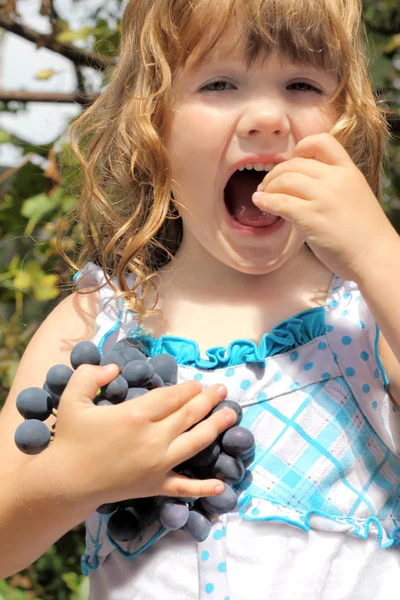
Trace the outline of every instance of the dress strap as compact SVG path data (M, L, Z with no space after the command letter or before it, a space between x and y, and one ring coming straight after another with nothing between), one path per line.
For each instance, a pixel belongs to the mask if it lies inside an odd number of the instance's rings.
M400 457L400 414L390 399L388 392L388 380L379 353L378 346L380 331L356 283L351 281L346 281L335 275L325 306L326 334L328 342L343 376L357 401L360 409L374 430L389 449Z

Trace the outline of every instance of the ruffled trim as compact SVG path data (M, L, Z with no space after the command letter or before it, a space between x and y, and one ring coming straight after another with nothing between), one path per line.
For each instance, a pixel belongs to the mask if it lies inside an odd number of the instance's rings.
M264 499L260 499L246 493L239 501L239 513L242 518L249 521L271 521L283 523L297 527L306 532L310 532L310 529L345 533L360 539L366 539L370 537L375 537L380 548L385 549L393 546L400 547L400 522L393 519L382 520L375 516L371 516L367 518L359 518L333 515L317 509L311 509L305 512Z
M177 361L179 365L195 367L202 369L209 369L229 367L250 363L261 363L268 357L290 351L302 346L325 333L325 312L324 307L315 307L299 313L288 319L283 321L273 328L271 333L267 333L263 336L259 345L252 341L244 339L239 339L230 343L228 348L221 346L211 348L205 351L209 359L201 358L199 346L195 340L167 335L155 339L150 335L143 335L141 327L135 327L127 333L131 336L138 337L143 344L147 355L152 357L162 353L171 354Z

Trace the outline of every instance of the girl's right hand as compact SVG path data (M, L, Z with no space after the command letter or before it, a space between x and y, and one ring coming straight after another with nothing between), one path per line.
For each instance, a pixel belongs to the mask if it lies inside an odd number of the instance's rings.
M116 365L101 366L81 365L73 374L60 400L55 438L45 452L53 454L53 459L59 467L58 477L73 482L74 493L81 499L93 501L93 509L104 503L116 502L132 498L155 496L199 497L216 495L224 491L224 483L218 480L201 480L191 479L174 473L172 469L210 445L221 433L236 422L236 413L231 409L219 410L205 420L210 411L228 394L226 388L218 384L204 390L198 381L189 381L178 385L159 388L135 399L112 406L95 406L93 401L98 389L108 383L120 373Z

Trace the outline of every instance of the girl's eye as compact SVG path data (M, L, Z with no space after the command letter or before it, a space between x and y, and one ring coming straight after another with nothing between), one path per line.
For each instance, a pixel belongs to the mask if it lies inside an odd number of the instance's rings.
M294 86L298 86L298 89L295 91L307 91L314 92L318 94L322 94L323 92L319 89L314 86L313 85L306 82L296 82L289 85L289 88L292 88Z
M210 83L200 89L201 93L203 91L224 91L223 86L228 85L232 86L233 84L223 80L217 80L215 81Z

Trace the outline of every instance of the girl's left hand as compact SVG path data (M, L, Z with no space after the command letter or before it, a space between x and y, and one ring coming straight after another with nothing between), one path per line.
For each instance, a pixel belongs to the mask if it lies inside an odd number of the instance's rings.
M253 202L260 210L277 215L293 223L300 235L308 244L316 256L334 273L347 280L359 281L366 268L379 264L383 257L391 257L393 247L399 253L399 238L372 191L365 177L357 167L341 144L331 134L323 133L309 136L301 140L296 147L295 158L279 164L266 176L253 197Z

